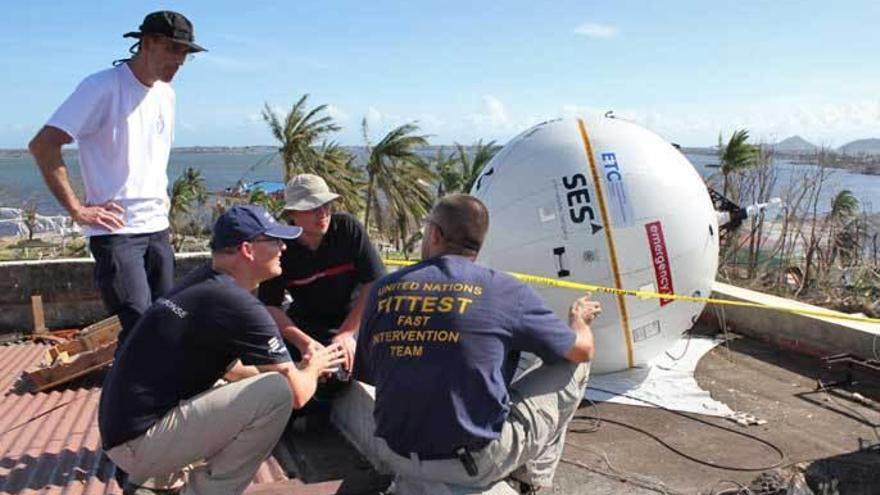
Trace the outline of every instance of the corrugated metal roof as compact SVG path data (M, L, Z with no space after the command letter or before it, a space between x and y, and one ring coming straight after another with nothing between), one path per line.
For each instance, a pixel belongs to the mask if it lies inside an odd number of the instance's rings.
M97 418L101 376L85 377L55 391L34 394L14 392L14 387L22 371L38 363L48 346L29 343L0 346L0 425L0 493L43 494L119 494L121 490L114 479L115 468L100 448ZM254 479L255 484L286 480L287 476L273 457L261 466Z

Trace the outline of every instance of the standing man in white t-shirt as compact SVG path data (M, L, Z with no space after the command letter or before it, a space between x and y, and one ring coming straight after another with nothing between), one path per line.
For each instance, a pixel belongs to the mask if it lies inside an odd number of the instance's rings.
M192 23L180 13L159 11L147 15L138 30L124 35L139 40L131 49L134 57L85 78L31 141L29 147L51 192L76 222L83 227L96 262L95 277L107 310L119 315L123 328L119 338L120 344L151 302L169 290L173 283L174 259L169 237L167 164L174 135L175 94L170 83L189 55L205 50L194 42ZM61 148L75 140L78 144L80 169L85 187L85 201L79 200L71 187Z

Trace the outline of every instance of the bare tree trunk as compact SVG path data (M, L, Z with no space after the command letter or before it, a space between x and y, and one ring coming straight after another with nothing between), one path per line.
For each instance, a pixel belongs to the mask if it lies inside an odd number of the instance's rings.
M801 287L796 294L800 295L805 287L809 285L822 274L820 266L814 266L819 249L819 245L821 240L821 232L817 232L818 216L818 205L822 188L828 176L826 163L827 155L825 150L820 150L817 155L818 171L813 183L813 187L810 200L811 207L810 216L810 233L807 242L807 250L805 258L805 262L804 279Z
M375 178L373 174L368 172L369 174L368 182L367 187L367 192L365 212L364 221L364 225L369 233L369 227L370 213L373 205L375 182Z

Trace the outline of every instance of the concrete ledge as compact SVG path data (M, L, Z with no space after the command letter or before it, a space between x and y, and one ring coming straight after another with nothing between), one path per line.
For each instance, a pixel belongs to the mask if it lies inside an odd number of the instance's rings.
M880 352L880 325L876 324L840 320L829 318L753 308L730 306L723 306L724 318L733 331L800 352L818 356L824 356L842 353L849 353L864 359L875 359L874 351ZM815 306L718 282L714 282L712 298L755 303L771 306L818 311L824 310Z
M94 282L94 260L89 258L4 262L0 263L0 334L16 332L28 333L33 327L33 318L31 310L31 295L42 295L46 324L49 329L82 327L108 316L104 308ZM208 252L195 253L184 253L176 255L176 275L178 279L210 258Z

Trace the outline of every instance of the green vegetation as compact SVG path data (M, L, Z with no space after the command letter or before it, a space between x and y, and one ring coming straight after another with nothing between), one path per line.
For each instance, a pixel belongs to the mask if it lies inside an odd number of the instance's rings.
M417 150L428 145L427 136L417 134L418 126L414 123L405 124L391 130L375 145L370 145L366 120L362 120L363 133L369 152L366 165L367 182L366 187L366 210L363 222L369 227L375 225L376 231L388 238L400 249L405 250L405 245L415 243L411 233L419 230L421 221L428 213L434 201L432 189L436 175L431 169L429 164L418 155ZM373 215L371 224L371 211Z
M830 204L824 204L832 168L840 166L840 156L820 147L804 160L816 164L793 176L789 184L778 184L779 176L772 147L750 143L748 129L737 129L725 142L720 134L718 147L719 173L707 179L710 185L741 206L769 201L771 190L781 197L784 208L748 220L738 230L723 236L718 275L719 280L846 311L858 311L880 317L880 215L872 215L849 190L834 191ZM363 219L374 241L389 257L409 259L421 239L421 223L437 198L447 194L470 191L483 169L501 148L493 141L438 149L431 157L424 150L431 142L415 121L394 127L374 143L365 119L360 123L368 151L362 163L331 138L341 127L326 113L327 105L308 106L308 95L304 95L282 116L265 104L262 115L277 142L286 181L298 173L320 174L341 197L336 206ZM174 180L170 193L170 216L176 250L204 250L213 220L231 204L245 202L260 204L277 216L284 207L283 195L254 191L247 197L209 197L200 171L190 168ZM80 235L34 236L37 208L24 205L21 216L27 230L20 239L0 240L0 261L88 255L86 244Z
M817 149L812 159L818 166L793 176L790 184L777 184L779 174L773 159L772 147L749 144L748 130L737 130L726 144L719 138L718 156L722 165L720 173L709 178L709 185L722 188L730 199L741 206L769 201L771 190L781 191L782 211L752 218L738 229L722 238L718 278L730 283L801 300L823 306L850 312L861 312L875 317L880 315L880 261L878 257L878 231L880 227L880 217L870 215L848 189L837 191L827 205L819 204L828 186L833 156L827 149Z
M730 181L733 174L740 173L756 165L758 157L758 148L753 145L748 143L749 135L747 130L741 129L734 132L726 145L722 144L722 139L719 134L719 156L721 171L723 178L723 182L722 193L727 197L735 201L738 199L738 194L732 194L730 187Z
M278 151L281 156L284 169L284 183L288 182L293 176L302 173L311 173L323 177L331 189L342 195L341 202L347 210L357 212L362 203L357 197L357 193L362 183L361 174L353 165L353 157L335 143L327 140L328 136L341 129L330 116L323 115L328 105L320 105L310 110L307 106L308 94L301 97L291 108L283 119L265 104L262 114L264 120L268 125L273 136L280 144Z
M204 233L204 227L199 220L196 214L207 201L207 191L204 180L199 169L187 168L182 175L175 180L169 193L170 202L169 219L173 236L172 243L175 249L179 251L183 246L187 236L197 236Z
M479 141L471 149L456 143L456 151L445 156L441 149L434 160L424 158L420 152L429 145L429 136L420 134L417 122L405 123L390 130L374 145L370 139L366 119L362 119L361 126L368 153L362 168L355 165L355 157L330 139L341 127L326 113L327 105L308 107L308 95L303 95L283 117L266 104L261 114L279 145L278 151L282 159L285 181L300 173L312 173L323 177L331 189L340 194L339 207L362 218L369 230L379 241L392 245L405 256L414 249L421 236L420 224L437 197L450 193L469 191L485 165L500 148L494 141L486 144ZM248 201L261 204L278 215L283 205L279 198L255 192Z

